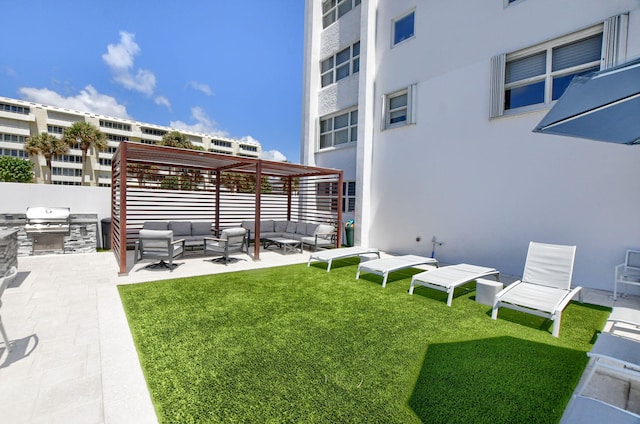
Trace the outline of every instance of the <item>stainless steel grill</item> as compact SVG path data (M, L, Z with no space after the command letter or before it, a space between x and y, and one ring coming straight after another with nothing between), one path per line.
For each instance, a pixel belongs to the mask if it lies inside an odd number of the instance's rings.
M28 207L26 213L27 220L24 231L28 234L69 234L70 228L70 208L54 207Z
M64 237L70 233L70 208L52 207L28 207L26 213L27 221L25 225L25 231L33 240L32 248L33 252L44 251L60 251L64 252Z

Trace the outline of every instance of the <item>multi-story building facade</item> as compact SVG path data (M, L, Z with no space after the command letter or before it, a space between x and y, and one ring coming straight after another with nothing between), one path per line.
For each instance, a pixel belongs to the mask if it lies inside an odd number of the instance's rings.
M4 97L0 97L0 156L29 157L24 146L28 137L46 132L55 136L62 136L63 132L75 122L84 121L91 123L106 135L108 147L99 151L92 149L88 156L89 184L99 186L111 186L111 159L120 141L128 141L155 144L161 141L163 135L176 129L158 125L39 104ZM249 157L260 158L261 146L258 142L241 140L204 134L183 130L177 130L188 138L193 144L211 152ZM72 146L67 154L54 158L52 164L52 184L73 185L82 185L82 151ZM42 156L30 158L34 163L36 182L44 182L45 160Z
M611 289L614 266L623 260L626 248L640 248L640 221L630 217L630 211L640 210L640 148L531 132L562 94L573 77L640 58L640 3L636 0L599 1L595 0L494 0L451 2L416 0L306 0L303 108L301 163L344 169L345 219L355 219L355 243L400 253L432 254L449 263L465 261L492 266L508 274L521 274L529 240L577 246L574 284Z

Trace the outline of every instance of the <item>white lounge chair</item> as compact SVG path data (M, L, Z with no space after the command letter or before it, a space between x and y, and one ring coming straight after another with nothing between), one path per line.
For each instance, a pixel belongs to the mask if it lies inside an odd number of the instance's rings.
M2 305L1 297L7 287L16 277L18 272L16 267L11 267L8 274L4 277L0 277L0 309ZM1 315L0 318L0 332L4 341L6 347L8 351L11 351L11 346L10 346L8 337L3 325Z
M634 286L640 286L640 251L636 250L626 250L625 263L615 266L613 301L617 300L618 290L618 284L624 284Z
M496 281L499 281L499 273L496 269L467 264L463 263L439 268L435 270L422 272L413 276L408 294L412 295L414 291L414 287L418 285L446 292L448 293L447 305L451 306L455 288L463 285L482 277L493 275L496 277Z
M594 359L594 365L625 373L629 373L637 378L640 378L640 343L639 341L606 333L602 333L598 335L596 342L587 356Z
M359 264L356 276L356 279L359 279L361 271L367 272L383 276L382 288L386 287L387 278L389 273L403 269L426 264L438 266L438 261L433 258L424 257L413 255L406 255L402 256L377 259Z
M556 245L530 242L522 280L513 283L498 293L492 311L492 319L496 320L499 307L505 307L547 318L553 321L552 335L558 338L562 312L574 296L579 293L581 303L582 297L581 287L571 288L571 283L576 247L570 246Z
M356 246L353 247L339 248L315 252L310 255L308 262L308 268L310 265L312 260L315 260L328 263L327 272L330 271L333 260L365 255L377 255L378 259L380 258L379 249Z

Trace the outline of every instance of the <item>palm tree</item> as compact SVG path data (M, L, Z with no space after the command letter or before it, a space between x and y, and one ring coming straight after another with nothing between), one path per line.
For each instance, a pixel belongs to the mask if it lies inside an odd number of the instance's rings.
M163 135L162 140L157 145L163 146L180 148L189 149L195 149L195 147L189 139L183 134L177 131L172 131Z
M46 164L48 172L44 179L47 184L52 184L52 159L65 154L69 151L69 146L65 141L54 136L46 132L42 132L41 134L34 136L28 138L25 143L25 149L29 155L36 156L41 153L45 158Z
M106 137L100 130L88 122L82 121L78 122L74 122L72 126L64 130L62 139L70 146L78 145L82 151L82 185L89 185L85 182L87 154L92 145L95 149L103 149L107 147Z

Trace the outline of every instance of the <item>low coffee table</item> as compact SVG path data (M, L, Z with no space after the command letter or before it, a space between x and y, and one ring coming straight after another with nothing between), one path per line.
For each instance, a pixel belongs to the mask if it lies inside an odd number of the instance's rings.
M302 242L298 240L279 237L274 237L272 238L266 238L263 244L263 248L266 249L270 246L275 244L278 247L282 249L284 254L287 254L291 252L295 252L299 249L299 253L303 253Z

